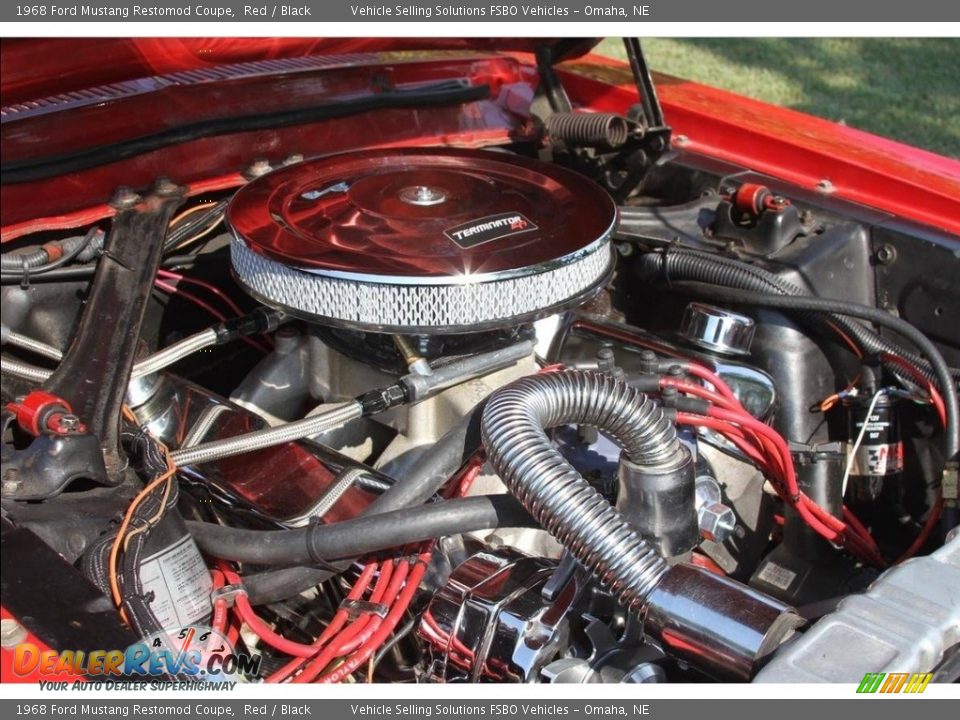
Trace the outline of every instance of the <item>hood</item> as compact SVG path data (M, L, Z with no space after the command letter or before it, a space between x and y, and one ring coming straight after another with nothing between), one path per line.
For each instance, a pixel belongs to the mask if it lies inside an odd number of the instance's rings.
M27 38L3 40L0 44L0 61L4 69L0 86L5 106L107 84L174 72L200 70L228 64L320 55L341 55L358 53L436 51L499 52L549 52L554 62L585 55L598 43L600 39L556 38Z

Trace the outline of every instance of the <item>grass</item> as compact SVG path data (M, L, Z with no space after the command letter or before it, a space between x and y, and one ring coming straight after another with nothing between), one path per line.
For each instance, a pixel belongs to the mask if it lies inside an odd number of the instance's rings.
M658 39L643 39L644 51L653 70L693 80L846 124L955 158L960 158L960 38L825 38L803 39L762 38ZM601 53L625 59L622 42L609 38L598 48Z

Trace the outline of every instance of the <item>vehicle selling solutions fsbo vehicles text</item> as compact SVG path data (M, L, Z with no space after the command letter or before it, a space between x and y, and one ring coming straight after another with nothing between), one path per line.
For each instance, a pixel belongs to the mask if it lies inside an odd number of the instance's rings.
M627 18L651 17L651 5L586 5L581 8L570 8L547 4L504 4L496 3L485 6L465 6L453 4L416 5L408 4L371 4L350 4L350 11L353 16L359 18L402 18L406 17L435 18L451 17L496 18L561 18L581 16L602 18L607 17Z

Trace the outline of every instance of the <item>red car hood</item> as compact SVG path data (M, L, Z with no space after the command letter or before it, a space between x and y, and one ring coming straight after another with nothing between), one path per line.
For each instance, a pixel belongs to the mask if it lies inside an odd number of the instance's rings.
M316 55L337 55L366 52L453 51L478 51L531 52L549 45L560 58L569 59L587 54L600 39L500 38L130 38L28 38L0 40L0 60L3 70L0 86L4 106L97 86L155 75L191 70L200 70L218 65Z

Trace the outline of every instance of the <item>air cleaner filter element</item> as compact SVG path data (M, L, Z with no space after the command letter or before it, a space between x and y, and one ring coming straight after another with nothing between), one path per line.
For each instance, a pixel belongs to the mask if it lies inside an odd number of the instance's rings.
M236 279L259 301L310 321L355 329L407 333L453 333L495 328L540 317L583 301L604 284L613 266L609 238L616 220L616 206L604 191L581 176L562 168L498 152L427 148L364 151L299 163L268 173L240 190L230 204L226 216L232 232L232 262Z

